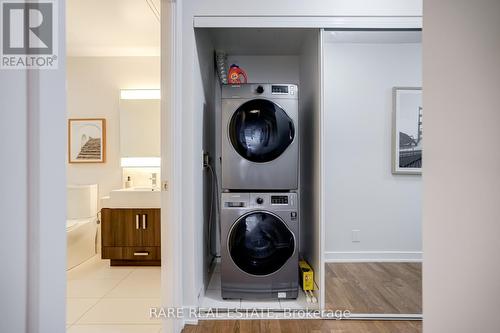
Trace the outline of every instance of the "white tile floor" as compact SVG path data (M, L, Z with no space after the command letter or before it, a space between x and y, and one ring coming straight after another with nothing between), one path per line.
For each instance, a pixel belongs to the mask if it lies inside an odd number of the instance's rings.
M295 300L264 300L260 301L248 300L223 300L221 296L221 280L219 263L217 264L210 280L209 285L201 302L200 307L205 308L230 309L264 309L277 310L290 309L294 310L303 309L313 309L317 307L317 304L307 303L305 295L303 291L299 289L299 297Z
M108 260L102 260L96 256L67 272L67 333L158 333L162 330L160 320L149 319L149 308L160 306L160 267L111 267ZM230 309L267 309L279 311L285 309L313 309L315 305L307 302L304 293L300 291L298 300L269 300L259 301L237 300L222 300L221 294L220 269L216 266L204 297L201 301L200 307L205 308Z
M101 260L98 255L67 272L67 333L157 333L161 331L161 324L159 320L149 319L149 308L160 306L160 267L111 267L108 260Z

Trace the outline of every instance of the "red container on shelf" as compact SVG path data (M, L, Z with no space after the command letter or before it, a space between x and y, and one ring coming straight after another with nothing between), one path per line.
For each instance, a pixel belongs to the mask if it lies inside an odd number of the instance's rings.
M242 69L238 66L234 64L230 67L228 74L228 83L231 84L243 84L247 83L247 76L244 70Z

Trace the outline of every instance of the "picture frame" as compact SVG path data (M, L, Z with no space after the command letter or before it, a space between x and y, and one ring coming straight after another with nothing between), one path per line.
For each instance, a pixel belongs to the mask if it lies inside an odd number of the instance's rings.
M423 120L422 92L422 87L393 87L393 113L392 146L392 174L411 174L420 175L422 172L422 162Z
M68 119L68 163L105 163L106 159L106 119L102 118L76 118L72 119Z

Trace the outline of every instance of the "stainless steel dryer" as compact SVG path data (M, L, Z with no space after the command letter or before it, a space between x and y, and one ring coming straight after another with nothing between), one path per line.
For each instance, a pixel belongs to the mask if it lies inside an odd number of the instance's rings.
M298 87L293 84L247 84L243 85L227 85L222 87L222 189L227 190L295 190L298 186L298 159L299 155L298 140L299 131L298 120Z
M299 226L297 193L222 193L221 228L221 286L223 298L254 299L262 299L297 298L299 285L298 276Z

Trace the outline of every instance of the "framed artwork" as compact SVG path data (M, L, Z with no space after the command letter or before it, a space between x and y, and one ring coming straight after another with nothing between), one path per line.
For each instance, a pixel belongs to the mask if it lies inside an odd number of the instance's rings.
M91 119L68 119L68 153L69 163L104 163L106 159L106 120L103 118L95 118Z
M422 89L419 87L393 87L393 113L392 168L392 173L397 174L421 174L422 170L422 142L423 136L422 117L423 113L422 100Z

